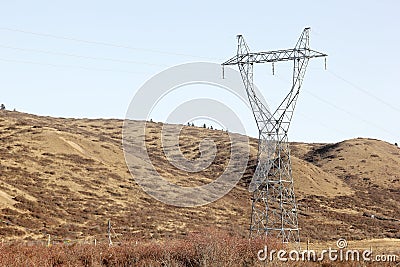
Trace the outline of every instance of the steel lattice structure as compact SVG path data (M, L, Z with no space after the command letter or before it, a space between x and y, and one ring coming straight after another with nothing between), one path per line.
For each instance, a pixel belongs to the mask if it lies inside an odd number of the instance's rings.
M258 164L248 190L253 193L252 202L252 210L250 228L250 236L255 236L263 234L281 239L283 243L293 242L297 243L300 241L297 214L297 206L293 186L293 182L290 153L288 139L288 131L309 59L317 57L324 57L328 55L309 49L309 36L310 28L305 28L293 49L252 53L241 34L237 36L238 42L237 55L223 63L222 65L238 65L259 132L258 153ZM253 83L253 64L258 63L274 63L280 61L293 61L293 83L290 91L275 111L272 114L256 95Z

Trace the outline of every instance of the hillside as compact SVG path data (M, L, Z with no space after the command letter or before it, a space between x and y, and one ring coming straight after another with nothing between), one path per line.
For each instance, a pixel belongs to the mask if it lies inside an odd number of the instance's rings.
M171 236L178 237L208 226L212 226L247 235L250 212L250 194L246 189L256 164L257 141L251 138L251 156L245 176L230 193L217 201L205 206L193 208L177 208L158 202L149 196L135 183L126 166L121 143L122 121L109 119L70 119L43 117L16 112L0 111L0 234L3 239L45 239L44 234L50 234L56 240L80 240L105 239L107 219L111 219L115 231L120 238L138 237L143 238L163 238ZM320 241L335 240L341 236L351 240L391 238L400 239L400 148L382 141L360 138L333 144L316 144L292 143L293 171L296 192L299 205L299 221L302 239ZM180 135L181 149L186 158L196 159L199 153L199 142L207 137L215 140L218 151L215 160L206 170L189 175L168 163L163 153L160 140L161 123L149 123L146 138L151 157L165 177L178 183L192 185L208 183L223 171L228 161L229 149L228 135L224 132L193 127L184 127Z

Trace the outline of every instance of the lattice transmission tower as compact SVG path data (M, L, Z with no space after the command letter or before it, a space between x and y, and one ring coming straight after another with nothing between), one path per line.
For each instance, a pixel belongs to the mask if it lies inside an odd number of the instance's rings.
M248 190L253 193L251 204L252 210L250 228L250 236L264 235L279 238L284 243L292 242L296 243L300 242L297 214L297 208L293 185L292 169L288 139L288 131L309 59L317 57L324 57L328 55L309 49L309 36L310 28L305 28L302 33L294 48L290 49L255 53L250 51L243 37L238 35L238 42L237 55L223 63L223 67L227 65L238 65L259 132L258 151L258 164ZM261 102L254 89L253 78L253 64L258 63L273 63L280 61L293 61L293 83L289 92L279 106L273 113Z

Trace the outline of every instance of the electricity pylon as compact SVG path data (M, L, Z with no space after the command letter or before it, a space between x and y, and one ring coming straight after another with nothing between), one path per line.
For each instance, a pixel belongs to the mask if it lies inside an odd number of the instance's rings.
M222 64L222 66L229 65L238 65L259 132L258 151L258 164L248 190L253 193L252 202L252 210L250 228L250 236L265 235L271 237L279 238L284 243L294 242L298 244L300 241L297 214L297 208L293 185L292 169L288 139L288 131L309 59L317 57L324 57L328 55L309 49L309 36L310 28L305 28L293 49L252 53L241 35L237 35L238 41L237 55ZM293 61L293 83L290 91L275 111L271 113L255 94L253 80L253 64L258 63L273 63L280 61Z

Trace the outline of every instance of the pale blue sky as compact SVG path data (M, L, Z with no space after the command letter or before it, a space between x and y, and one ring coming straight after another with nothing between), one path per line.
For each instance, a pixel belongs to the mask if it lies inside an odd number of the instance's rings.
M323 142L334 142L356 137L371 137L393 142L400 142L399 115L400 55L397 51L400 46L400 3L396 1L197 1L22 1L2 1L0 6L0 101L8 108L41 115L85 118L124 118L130 100L135 92L146 80L167 67L187 62L200 61L222 62L235 54L237 33L242 33L253 51L292 48L305 26L311 26L311 47L329 55L327 72L323 68L323 60L315 59L309 65L291 128L289 138L294 141ZM276 76L271 76L271 66L264 65L257 68L255 81L272 108L289 88L284 82L288 77L289 64L276 64Z

